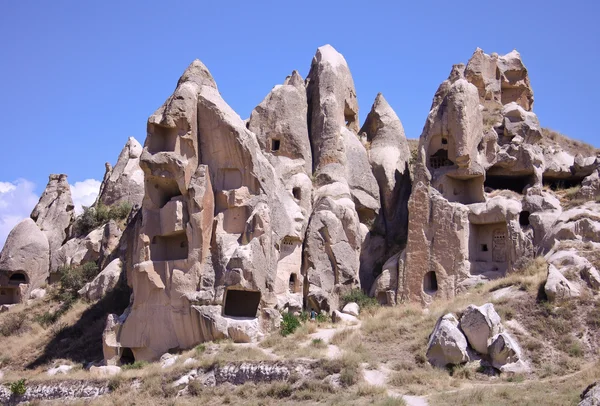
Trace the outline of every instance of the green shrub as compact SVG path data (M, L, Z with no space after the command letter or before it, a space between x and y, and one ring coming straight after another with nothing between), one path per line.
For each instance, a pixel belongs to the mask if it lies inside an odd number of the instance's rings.
M95 206L88 207L84 206L83 208L83 212L77 219L75 225L75 232L81 235L85 235L94 229L112 220L123 220L127 219L132 207L130 203L125 202L115 206L110 207L100 203Z
M21 396L25 394L26 390L26 383L25 385L26 380L24 379L20 379L20 380L10 383L9 389L10 387L11 394L18 396Z
M281 335L287 336L293 333L301 324L299 318L289 313L285 313L283 316L283 320L281 324Z
M357 303L361 309L371 308L379 305L377 299L370 297L361 290L359 289L353 289L352 291L342 297L342 301L343 305L348 303L353 302Z
M316 338L311 341L311 345L316 348L325 348L327 347L327 343L323 340L320 338Z
M130 364L126 364L121 366L122 370L130 370L141 369L145 367L148 363L145 361L143 361L139 360L141 361L136 361Z
M78 296L78 292L84 285L92 280L99 272L98 266L92 262L87 262L80 266L70 267L64 267L57 271L61 274L60 283L60 287L58 290L58 300L65 302L69 302L75 300Z
M323 312L317 314L316 319L317 322L322 323L331 322L331 316L327 313Z
M0 335L7 337L19 333L26 325L26 314L22 312L21 313L7 314L0 325Z
M200 344L195 347L195 349L197 354L201 354L205 352L206 350L206 345L204 344Z

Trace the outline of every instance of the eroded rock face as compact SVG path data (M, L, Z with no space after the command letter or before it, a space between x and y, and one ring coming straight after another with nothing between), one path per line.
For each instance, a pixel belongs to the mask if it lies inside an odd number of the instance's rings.
M367 226L361 228L361 222L373 221L379 210L379 193L376 181L370 170L366 152L356 135L358 128L358 106L353 81L345 59L332 47L328 45L317 49L308 78L309 82L307 90L308 98L309 133L313 155L313 211L306 236L303 264L305 277L309 283L307 301L309 307L316 310L331 310L337 308L337 298L339 294L359 285L359 260L361 247Z
M67 181L67 176L63 174L58 175L50 175L48 183L38 203L31 213L31 217L37 225L46 235L50 248L51 255L54 256L57 251L65 241L69 233L69 228L74 219L74 206L71 195L70 187Z
M293 139L278 138L296 124L306 124L301 112L293 111L294 103L302 104L302 82L292 78L280 95L275 90L255 112L248 126L260 132L260 136L249 130L244 122L222 99L210 74L201 62L195 60L182 76L173 95L148 121L148 134L140 160L145 177L145 194L141 209L143 218L138 239L133 249L136 254L130 280L134 291L131 312L122 326L120 346L131 348L137 359L154 359L172 347L189 348L199 342L214 339L212 330L201 325L220 325L218 320L225 319L228 334L240 340L247 340L260 334L262 312L257 312L257 308L272 308L280 304L277 292L282 296L298 294L303 286L300 275L301 247L310 207L310 191L306 169L310 154L294 154L309 138L299 127ZM201 323L195 309L213 305L220 315ZM263 152L259 138L264 142L277 139L280 143L276 151ZM230 319L241 315L253 319L251 328ZM277 106L289 106L289 116L272 117L268 114L280 113ZM253 306L252 314L242 314ZM294 196L295 187L301 192Z
M28 299L31 292L45 284L49 274L49 264L50 250L48 240L45 233L40 230L33 220L28 218L17 224L10 232L0 255L0 289L3 293L0 297L0 305L18 303Z
M113 261L105 268L90 282L84 285L84 286L78 293L78 294L90 301L95 301L101 299L105 294L116 286L121 275L122 269L122 265L121 260L117 258Z
M542 181L550 164L539 142L542 136L540 124L532 110L533 96L527 71L516 50L504 56L486 54L478 48L467 65L455 65L446 81L441 84L436 93L420 139L410 200L405 271L401 270L399 292L402 296L427 303L436 295L450 297L473 284L502 276L520 267L535 254L535 245L542 241L561 211L559 202L542 190Z
M140 206L144 195L144 174L139 164L142 148L141 144L134 138L130 137L119 156L116 164L113 168L108 162L106 165L106 172L102 183L100 189L97 201L107 206L118 205L123 203L127 203L133 206Z
M596 382L588 386L581 395L581 401L577 406L595 406L600 405L600 383Z
M106 333L107 356L114 362L123 349L131 349L136 359L154 360L172 348L189 348L200 342L228 337L241 342L252 342L279 325L281 311L317 310L333 313L340 321L350 315L338 311L340 295L360 287L386 305L407 299L427 304L439 297L448 299L475 284L503 276L519 268L542 249L548 250L564 239L598 242L598 208L589 206L563 212L559 200L542 186L543 182L573 172L593 186L597 160L555 153L543 146L540 124L533 110L533 95L525 66L516 52L501 56L477 50L468 65L456 65L436 93L414 157L410 152L401 122L382 95L378 95L359 135L358 106L352 75L344 57L329 45L318 49L305 82L296 71L272 89L245 121L223 100L207 67L195 60L180 78L173 94L148 120L148 135L141 151L131 139L105 180L101 196L127 196L124 190L138 159L144 186L141 208L123 236L104 228L99 249L86 250L104 265L120 256L133 292L131 305ZM502 333L488 310L474 309L484 319L464 324L466 338L453 318L446 318L431 350L434 363L466 362L467 337L473 349L486 356L494 337ZM500 359L513 359L511 343L503 337L494 349ZM580 272L591 288L597 285L597 270L588 267ZM73 259L80 245L69 248Z

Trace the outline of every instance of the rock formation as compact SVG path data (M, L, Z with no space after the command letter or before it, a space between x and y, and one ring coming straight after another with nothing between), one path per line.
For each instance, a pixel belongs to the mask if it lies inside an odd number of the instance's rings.
M106 172L100 188L99 194L96 202L109 206L127 203L137 207L141 204L144 194L144 174L140 167L139 163L142 150L141 144L134 138L130 137L119 156L116 164L113 168L110 163L106 163Z
M71 195L70 187L67 181L67 175L62 174L60 175L50 175L48 183L38 203L31 213L31 217L46 236L50 246L50 255L54 256L59 247L64 243L69 233L69 228L74 219L74 206Z
M32 219L25 219L16 225L10 232L0 255L0 304L7 304L18 303L29 297L30 292L44 285L48 277L50 248L46 234L39 229Z
M600 290L600 272L579 248L584 243L597 250L600 239L600 163L595 153L565 148L545 135L533 110L534 100L527 70L516 50L503 56L476 50L467 65L456 64L436 92L415 152L411 153L401 121L382 95L378 94L363 125L359 127L357 96L348 63L331 45L318 48L305 81L296 70L266 95L247 120L242 120L223 99L208 68L196 59L183 73L172 95L148 118L145 145L130 137L114 167L108 165L95 208L133 205L128 219L93 221L81 229L82 218L75 219L66 175L53 175L30 219L18 225L11 233L0 258L0 290L3 304L24 300L51 275L54 282L61 268L93 262L103 271L79 292L89 300L97 300L125 279L133 293L123 315L109 314L102 341L107 364L118 365L122 356L152 361L173 348L188 349L204 341L227 338L237 342L253 342L280 325L281 313L308 310L331 313L336 321L354 324L358 310L340 311L340 297L359 287L385 305L414 300L426 305L438 298L450 298L472 286L517 271L537 255L544 255L549 269L544 291L549 301L561 301ZM469 307L459 321L451 313L440 319L430 338L428 356L433 365L466 363L475 354L499 370L512 370L521 364L521 349L501 324L491 305ZM555 190L580 184L570 208L563 209L564 195Z
M522 266L540 250L539 245L545 245L544 251L550 249L550 235L556 233L562 209L557 199L542 189L543 185L554 187L557 181L580 183L588 175L586 194L593 194L593 171L598 165L596 157L573 156L558 147L543 142L540 124L533 111L533 94L526 69L518 53L514 51L504 56L488 55L478 48L467 65L455 65L446 81L441 84L436 93L420 139L411 195L409 201L408 237L402 265L398 271L397 291L400 298L428 303L435 297L452 297L462 290L478 282L500 277Z

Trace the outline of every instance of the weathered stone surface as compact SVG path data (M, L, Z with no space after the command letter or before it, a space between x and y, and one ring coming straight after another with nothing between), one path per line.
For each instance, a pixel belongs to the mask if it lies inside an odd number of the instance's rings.
M493 304L487 303L481 306L477 306L471 305L467 307L460 320L460 328L464 333L471 347L480 354L488 354L488 348L493 337L503 331L500 317L495 310Z
M382 268L382 272L375 280L371 287L370 296L376 298L380 304L393 306L397 303L398 283L398 278L400 269L404 270L405 252L403 251L388 259Z
M407 205L411 187L409 168L409 163L411 155L401 121L380 92L378 94L361 130L366 136L369 147L369 159L373 173L377 181L381 198L381 205L382 209L380 215L384 224L386 240L389 245L394 244L401 245L405 242L407 230L402 227L408 224L408 209Z
M92 366L89 371L91 375L97 378L104 378L116 375L120 373L122 369L118 366L110 365L108 366Z
M74 367L71 365L59 365L59 366L52 368L51 368L47 371L47 375L52 376L59 374L67 374Z
M443 368L449 365L458 365L469 361L469 356L467 350L467 340L458 327L458 322L453 314L447 314L439 319L429 339L427 352L426 355L430 363L435 366Z
M139 163L142 150L141 144L134 138L130 137L119 156L116 164L113 168L109 163L106 163L106 172L102 183L100 189L97 201L105 205L110 206L127 203L137 207L141 204L144 194L144 175Z
M596 406L600 405L600 383L597 382L590 385L585 389L581 395L581 401L577 406Z
M308 106L309 134L313 155L314 188L313 197L313 212L305 239L304 270L309 284L307 300L309 309L329 311L337 307L338 295L359 285L359 260L361 247L365 233L360 221L368 222L378 210L379 198L376 181L371 173L358 173L347 162L353 162L359 167L368 166L366 151L356 137L358 126L358 106L353 81L345 59L332 47L327 45L318 49L312 63L308 78Z
M112 227L109 225L103 225L91 231L85 236L73 238L69 240L54 253L52 260L51 269L53 273L57 271L62 267L73 267L81 265L87 262L95 262L99 261L106 235L110 237L111 233L106 232L107 227ZM105 245L107 247L108 241Z
M492 361L492 366L501 370L508 364L517 363L521 358L521 350L515 339L511 335L505 332L493 336L487 351Z
M45 284L49 274L49 264L50 250L48 240L45 233L41 231L32 219L25 219L16 225L10 232L0 255L0 287L4 293L0 298L0 304L7 304L18 303L28 299L31 292Z
M69 233L69 228L74 219L74 206L71 195L70 187L67 181L67 176L63 174L57 175L49 175L49 181L38 203L34 208L31 214L31 217L37 225L45 234L49 243L51 255L53 256L55 252L64 242Z
M466 67L465 72L466 78L478 88L480 98L483 105L486 102L495 102L504 105L508 103L515 102L527 111L532 111L534 99L527 70L522 61L519 53L515 50L503 56L494 53L490 55L485 54L480 48L477 48Z
M548 268L548 275L547 280L544 286L544 290L549 301L551 302L563 300L566 300L572 297L576 297L580 295L580 289L574 284L565 278L559 270L554 265L550 264Z
M342 313L348 314L353 316L358 317L360 309L358 304L353 302L350 302L345 305L342 310Z
M357 324L359 323L359 319L356 316L335 310L332 313L332 319L333 323L340 324L346 324L350 325Z
M114 260L105 268L90 282L86 283L82 289L78 291L79 295L86 298L87 300L94 301L101 299L105 294L116 286L121 275L122 269L122 261L118 258Z

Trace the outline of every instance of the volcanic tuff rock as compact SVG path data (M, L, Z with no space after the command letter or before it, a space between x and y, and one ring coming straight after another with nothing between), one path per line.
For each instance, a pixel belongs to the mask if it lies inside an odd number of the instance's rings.
M102 183L100 189L97 201L107 206L116 205L123 203L129 203L133 206L140 206L144 195L144 174L140 167L139 162L142 151L142 146L135 138L130 137L119 156L116 164L113 168L109 163L106 163L106 172Z
M17 303L29 297L29 293L45 284L49 274L49 244L46 235L36 225L33 220L28 218L17 224L10 232L0 255L0 289L3 293L0 297L0 304L6 304Z
M74 206L71 195L70 187L67 181L67 175L62 174L60 175L50 175L48 183L38 203L31 213L31 217L46 236L49 242L51 255L54 255L56 251L65 241L69 232L69 228L74 218Z
M189 348L203 341L229 337L234 341L252 342L280 326L282 312L319 311L332 313L336 320L356 322L355 317L339 311L340 297L358 287L386 305L408 300L429 304L436 299L450 298L473 286L523 268L536 255L544 255L549 264L546 292L550 300L564 300L600 289L600 274L578 247L584 244L594 249L600 241L599 160L589 148L587 154L549 139L532 109L534 100L527 71L517 51L501 56L477 49L467 64L454 65L434 96L417 148L411 154L401 121L380 93L359 131L357 92L346 59L329 45L318 48L305 81L296 70L266 95L247 120L242 120L223 99L209 70L198 59L190 64L177 83L174 92L148 120L144 146L130 137L113 168L108 164L97 203L112 206L129 203L135 206L125 223L112 221L82 235L68 235L73 222L73 207L65 175L53 175L31 219L13 230L0 259L0 282L12 292L1 301L14 304L45 280L48 271L93 261L103 272L80 293L95 300L124 278L133 292L123 315L108 315L103 344L107 364L118 365L125 351L140 360L154 360L172 348ZM469 308L459 323L451 314L439 320L427 354L435 365L466 362L473 347L495 367L506 370L521 362L518 346L500 325L497 314L487 306ZM581 184L568 208L563 209L565 194L556 190ZM34 235L35 251L24 243L27 234ZM26 261L19 251L36 253Z

